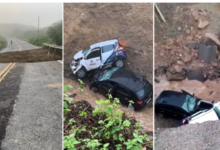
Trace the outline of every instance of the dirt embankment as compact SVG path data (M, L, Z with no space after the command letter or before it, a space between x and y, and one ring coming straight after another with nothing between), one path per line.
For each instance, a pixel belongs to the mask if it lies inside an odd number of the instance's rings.
M209 32L215 34L217 38L220 38L216 35L220 32L219 28L220 26L219 8L220 5L212 4L207 5L205 4L195 4L191 5L185 4L158 4L158 5L166 20L166 23L161 23L157 17L155 20L155 33L156 42L155 47L155 69L156 75L160 75L161 73L166 72L169 79L178 79L180 80L184 78L184 70L188 71L197 69L201 70L202 74L205 79L215 80L220 77L220 72L219 74L220 67L219 62L220 54L220 48L218 44L205 37L205 33ZM202 49L203 44L207 46L207 50ZM213 52L209 48L213 48Z
M107 40L113 39L117 39L125 46L124 48L127 54L128 59L127 59L125 68L133 71L143 76L147 79L152 83L153 53L153 4L146 3L144 4L104 4L106 3L98 4L77 4L64 4L64 51L65 67L64 65L65 72L65 76L68 77L72 75L69 65L75 53L80 50L85 49L89 46L95 43Z
M0 53L0 63L9 63L13 62L17 63L40 62L45 61L62 60L62 51L56 50L49 50L44 48L40 48L40 49L27 50L23 51L18 51L10 52Z

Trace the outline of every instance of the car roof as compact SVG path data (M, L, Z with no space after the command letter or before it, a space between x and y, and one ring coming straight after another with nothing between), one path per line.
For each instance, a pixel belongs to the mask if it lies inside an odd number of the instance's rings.
M161 104L167 105L171 105L174 106L179 107L181 108L185 101L187 94L179 92L166 90L162 92L158 97L156 101L156 103Z
M119 41L116 39L112 39L114 40L110 40L97 43L90 46L91 49L93 49L93 48L102 46L107 45L114 44Z
M119 68L118 70L113 73L109 79L109 80L117 83L125 87L134 92L136 92L143 88L143 87L145 84L149 84L149 85L151 84L147 81L141 80L144 78L130 71L123 68Z

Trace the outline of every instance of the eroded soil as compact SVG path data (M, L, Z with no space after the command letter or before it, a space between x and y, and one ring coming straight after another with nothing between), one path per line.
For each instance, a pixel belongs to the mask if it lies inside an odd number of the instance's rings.
M64 69L64 74L66 78L72 75L69 65L75 53L80 50L85 49L89 46L95 43L107 40L113 39L117 39L125 46L124 49L126 51L128 59L127 59L125 68L130 70L143 76L152 83L153 63L153 4L147 3L142 4L122 3L112 4L108 3L102 3L98 4L94 3L90 4L78 4L74 3L70 4L66 3L64 6L64 55L65 60Z
M65 79L64 81L64 85L70 84L74 87L71 89L69 89L67 93L70 95L73 94L77 94L75 98L74 99L75 101L86 100L90 103L93 108L97 107L96 101L102 99L106 99L106 97L105 97L99 93L95 93L90 90L89 89L87 86L84 86L84 90L82 94L78 89L80 87L80 83L70 79ZM151 105L146 107L139 111L137 111L135 112L134 110L122 105L121 108L124 112L125 111L127 116L130 117L135 117L136 120L139 121L143 122L144 128L144 132L149 134L152 135L153 129L153 108Z
M67 113L67 114L65 117L64 127L65 133L63 134L67 134L67 135L72 132L73 132L71 127L69 124L69 120L73 118L74 118L75 122L75 123L72 124L78 128L79 127L86 126L86 131L83 131L79 134L77 134L77 138L83 139L92 138L91 135L96 135L94 134L98 131L93 129L95 126L98 130L103 125L99 123L98 124L99 120L104 120L108 117L104 116L101 117L103 118L98 118L101 116L93 116L92 112L94 109L89 102L84 100L79 100L81 101L77 101L73 102L71 106L69 106L69 108L71 111ZM136 120L132 118L127 117L124 113L121 118L122 118L122 121L129 119L131 124L130 125L127 130L126 128L122 129L119 133L121 133L122 134L125 141L126 141L129 139L133 139L133 133L136 128L135 127ZM118 140L112 140L112 138L111 136L108 140L104 138L99 138L103 140L99 141L101 144L109 143L108 149L111 150L115 150L115 145L119 144L123 144L122 149L126 149L126 147L123 143ZM87 115L86 114L86 118L83 116L79 116L80 112L83 112L81 111L85 111ZM77 149L80 149L83 144L81 143L76 146ZM153 149L147 146L146 150L151 150ZM143 146L144 147L148 144L144 143ZM86 150L88 149L89 150L89 148L86 148ZM91 134L88 133L91 132Z
M219 15L220 11L220 5L218 4L174 4L158 4L159 7L166 20L166 23L161 23L158 14L155 18L155 75L157 76L155 81L155 99L164 90L172 90L181 92L181 90L185 90L190 93L194 93L196 97L209 101L215 100L215 102L220 101L219 94L220 96L219 72L220 68L219 64L219 45L214 42L214 45L217 47L216 52L216 56L211 63L206 63L205 61L199 60L199 52L198 47L192 48L187 45L190 42L205 43L207 39L205 36L206 33L213 33L218 38L220 23L220 19ZM219 145L218 139L219 121L213 122L207 122L200 124L188 125L180 127L180 121L169 118L162 118L156 115L155 116L155 150L172 149L177 149L181 150L190 149L194 150L199 149L218 149ZM198 70L202 73L196 73L192 75L196 77L196 80L191 80L187 74L193 70ZM200 22L203 22L204 27L200 28L201 26ZM205 80L197 81L202 78Z
M12 63L10 62L19 63L23 63L40 62L47 61L62 60L62 51L56 50L49 50L44 48L40 48L40 49L27 50L19 51L8 52L0 53L0 63Z

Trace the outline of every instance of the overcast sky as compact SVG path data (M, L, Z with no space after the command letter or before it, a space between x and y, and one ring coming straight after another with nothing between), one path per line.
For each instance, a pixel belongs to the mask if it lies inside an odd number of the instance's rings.
M0 3L0 24L3 23L17 23L26 25L30 25L36 27L38 26L38 15L40 18L40 28L46 27L59 20L62 20L62 3L15 3Z

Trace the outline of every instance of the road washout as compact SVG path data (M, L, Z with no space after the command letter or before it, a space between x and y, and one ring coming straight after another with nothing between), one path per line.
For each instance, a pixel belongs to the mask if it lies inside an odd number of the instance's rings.
M166 20L166 24L162 23L155 19L155 39L155 75L157 76L155 79L155 99L164 90L171 90L180 92L184 90L190 93L194 93L195 96L207 101L213 101L217 102L220 101L219 94L220 96L220 83L219 85L220 75L219 54L220 49L218 43L220 38L218 33L220 32L219 28L220 24L219 9L220 5L216 4L176 4L159 4L158 5ZM206 122L199 124L180 126L180 121L169 118L162 118L156 115L155 116L155 149L159 150L168 149L176 149L181 150L190 149L195 150L199 149L203 150L208 149L219 149L219 141L218 137L219 129L219 121L213 122Z
M0 63L12 63L10 62L19 63L25 63L40 62L47 61L62 60L62 51L58 50L54 50L50 49L51 50L44 48L38 48L40 49L24 50L20 51L8 52L0 53Z
M69 65L72 60L74 55L80 50L84 50L91 45L100 42L113 39L118 39L119 41L124 47L127 57L125 68L130 70L144 77L151 83L153 82L152 75L153 77L153 4L149 3L139 4L126 3L120 4L111 4L107 3L93 4L74 4L68 3L64 5L64 56L65 60L64 65L64 76L69 78L72 74L71 70Z
M71 89L69 89L67 93L70 95L73 94L77 94L75 98L72 100L76 101L85 100L89 102L93 108L97 107L96 102L98 100L107 98L98 93L95 93L90 90L88 86L85 86L84 89L83 93L79 93L81 92L77 89L80 87L80 84L76 81L69 79L65 78L64 81L64 85L70 84L74 87ZM121 109L127 113L128 117L136 117L134 118L138 121L142 121L144 126L144 131L149 134L150 132L152 136L153 126L153 108L147 106L141 110L136 112L133 110L125 106L121 106Z

